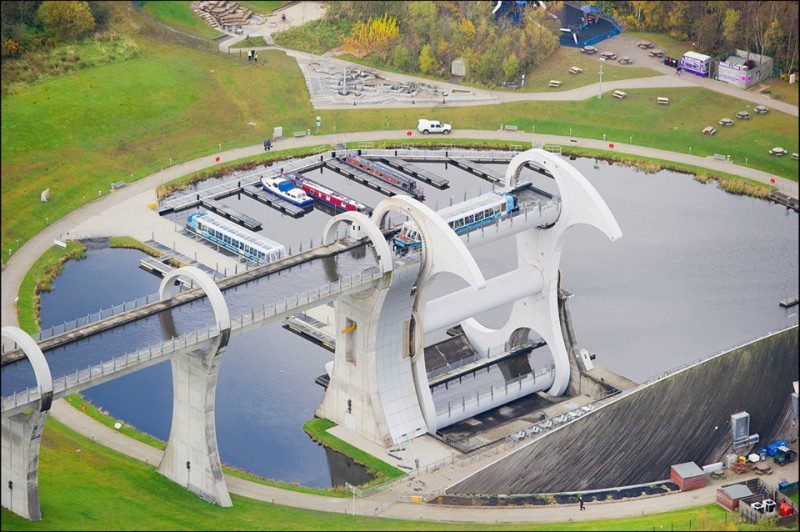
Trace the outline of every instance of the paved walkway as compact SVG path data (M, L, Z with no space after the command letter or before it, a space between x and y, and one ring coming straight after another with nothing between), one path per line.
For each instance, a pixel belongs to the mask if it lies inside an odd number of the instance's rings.
M276 10L271 14L260 24L249 24L244 27L242 35L233 34L231 38L219 43L220 51L228 52L232 45L241 41L250 36L262 36L268 44L274 43L270 34L278 32L322 18L325 14L326 8L322 1L301 1ZM286 22L282 20L282 15L286 15Z
M156 187L162 183L190 173L216 165L215 157L219 155L223 163L264 152L263 146L259 144L212 154L164 169L90 203L74 211L52 224L25 243L7 263L2 273L2 293L0 299L0 310L3 324L16 324L15 299L24 276L36 260L53 244L53 240L69 233L79 236L78 227L85 234L93 235L137 232L138 224L128 225L120 214L143 212L142 202L154 201ZM798 183L759 170L714 159L623 143L614 142L614 152L657 158L729 173L766 183L775 178L775 186L793 197L798 197ZM608 142L594 139L574 138L555 135L534 135L524 132L489 131L485 130L456 130L453 137L479 139L503 139L511 141L533 141L604 150L608 150ZM292 138L275 142L275 149L283 149L341 142L407 139L406 130L390 130ZM191 240L177 235L176 242L179 250L192 257L196 248L191 247ZM96 226L91 229L84 223L90 220ZM414 130L410 139L422 137ZM147 238L148 227L141 236ZM163 237L168 245L172 241L167 237ZM166 225L162 230L169 234L169 229ZM134 229L125 231L126 226Z
M596 83L565 91L534 92L530 93L481 89L376 69L328 55L320 55L274 46L259 47L255 50L278 49L297 59L305 74L307 64L322 61L344 67L369 68L388 80L433 84L447 91L469 89L476 97L474 101L445 102L436 106L462 106L485 105L522 101L576 101L596 97L599 87L604 94L615 90L686 87L698 86L750 102L756 105L765 105L773 109L797 117L799 113L798 106L762 95L750 90L743 90L727 83L687 74L681 77L675 76L675 70L665 65L661 61L647 56L647 52L636 47L636 41L627 37L623 34L603 42L601 49L632 57L635 66L649 68L664 75L644 78L635 78L602 83L601 87ZM358 108L379 108L414 107L412 104L393 102L389 104L358 104ZM331 104L314 106L321 109L335 109L353 105L351 100L340 104ZM738 110L732 110L732 115Z
M502 522L565 522L640 516L644 513L655 513L714 503L718 484L733 482L730 478L698 490L638 500L588 504L582 513L576 506L514 507L491 508L453 507L398 501L398 489L377 493L363 499L325 497L271 487L227 475L226 482L231 493L262 501L320 511L366 515L400 519L420 519L430 521L473 522L489 523ZM126 436L94 420L62 400L53 403L51 414L54 418L94 441L112 449L155 466L161 461L162 451ZM778 468L769 480L774 483L781 481L795 481L798 477L797 468ZM420 481L412 479L404 483L410 486L420 485ZM745 476L734 480L750 478ZM410 489L407 494L414 494Z
M485 461L498 459L498 454L472 462L449 465L418 479L407 479L367 498L355 500L325 497L278 489L228 476L229 489L234 493L261 500L316 510L352 513L354 507L358 514L413 519L480 522L511 521L554 522L634 516L646 512L664 511L713 502L713 488L640 501L594 504L580 514L575 507L513 508L455 508L399 502L400 498L416 493L429 493L441 490L483 466ZM163 182L217 164L216 155L226 162L263 152L261 144L209 155L157 172L74 211L32 238L10 260L2 275L2 324L17 324L13 301L21 280L35 260L52 245L52 240L70 232L90 231L97 235L118 233L129 228L138 235L137 230L131 223L145 215L156 216L144 206L155 198L155 188ZM73 429L113 449L151 464L157 464L162 452L123 435L93 420L62 401L57 401L52 410L53 416ZM720 170L765 182L773 177L767 173L717 160L633 145L615 143L615 151L686 163L714 170ZM533 135L522 132L466 130L455 133L458 138L491 139L542 142L607 150L607 142L550 135ZM277 143L276 148L283 149L329 143L391 139L406 139L405 130L354 133L286 139ZM775 176L781 185L792 189L797 197L797 184ZM167 235L174 230L169 222L159 219Z

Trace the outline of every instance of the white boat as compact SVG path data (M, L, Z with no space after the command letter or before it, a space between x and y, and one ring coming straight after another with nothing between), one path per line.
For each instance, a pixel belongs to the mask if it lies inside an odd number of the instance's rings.
M277 196L299 207L309 207L313 205L313 199L309 196L291 180L285 177L280 176L268 178L261 177L261 183L264 190Z

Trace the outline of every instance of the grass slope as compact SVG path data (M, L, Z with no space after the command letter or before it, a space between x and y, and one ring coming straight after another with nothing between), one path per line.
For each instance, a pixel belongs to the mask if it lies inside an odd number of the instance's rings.
M2 530L162 530L186 529L201 530L265 529L274 530L430 530L685 530L691 525L691 530L719 530L725 528L727 513L716 504L638 518L551 524L479 525L380 519L311 511L267 503L232 495L234 507L222 508L209 504L157 473L155 468L94 443L51 418L46 425L41 446L39 482L43 520L33 524L2 508ZM752 529L738 524L739 529Z
M529 132L535 124L535 132L580 136L622 141L671 150L701 155L730 154L734 162L743 163L793 179L797 179L797 161L769 156L766 151L774 145L797 152L797 119L778 112L755 116L750 121L723 128L713 137L700 135L701 128L748 106L740 100L699 88L630 91L623 102L608 97L575 102L523 102L500 105L438 109L314 110L310 104L304 80L295 60L278 51L265 51L260 54L267 64L257 67L129 31L140 53L128 60L104 64L33 83L2 99L2 259L43 228L46 216L52 222L109 189L111 181L138 179L172 163L185 161L221 149L257 143L270 134L273 126L284 126L284 131L315 130L314 116L323 117L322 134L383 129L413 127L419 117L426 115L450 122L455 128L496 129L501 123L514 124ZM655 106L655 94L671 97L671 106ZM51 187L51 202L39 203L39 192Z
M162 23L187 33L197 36L212 39L224 34L214 29L204 20L192 11L191 6L192 1L144 1L141 9L152 18Z
M350 33L351 23L323 18L272 34L276 44L288 48L321 55L325 52L338 46L344 37Z
M371 484L377 484L387 480L401 477L405 475L401 470L384 462L329 433L328 430L336 426L335 422L322 418L315 418L306 422L302 428L317 442L340 453L352 458L358 463L363 465L377 476Z

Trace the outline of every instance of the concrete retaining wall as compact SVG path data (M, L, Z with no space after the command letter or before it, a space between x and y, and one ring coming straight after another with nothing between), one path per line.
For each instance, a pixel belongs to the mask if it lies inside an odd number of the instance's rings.
M762 442L783 435L797 434L796 427L792 428L790 418L792 383L798 379L798 328L794 327L733 350L638 390L540 439L458 483L448 493L510 494L559 492L639 484L669 477L669 465L693 460L701 465L718 461L731 444L730 414L746 409L751 415L751 432L760 434Z

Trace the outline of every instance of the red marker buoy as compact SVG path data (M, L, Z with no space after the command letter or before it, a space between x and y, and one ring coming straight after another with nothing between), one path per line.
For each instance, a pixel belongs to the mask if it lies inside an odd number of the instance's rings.
M216 162L219 162L220 161L220 157L218 155L215 159Z
M775 183L775 179L773 177L772 179L771 177L770 181L773 185Z
M407 130L407 136L411 136L412 134L413 133L409 130L408 132Z
M614 148L614 144L612 143L610 143L609 146L609 148L613 149Z

